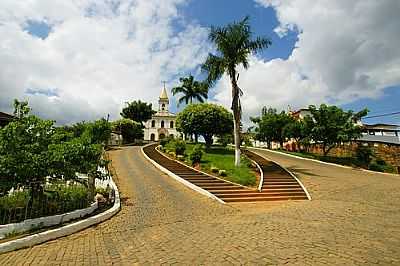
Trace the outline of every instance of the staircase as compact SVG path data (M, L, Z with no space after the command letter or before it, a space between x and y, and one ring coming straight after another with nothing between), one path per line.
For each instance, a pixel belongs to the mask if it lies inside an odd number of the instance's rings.
M261 192L257 190L248 188L219 179L202 173L184 165L176 161L172 160L161 154L156 149L157 143L143 148L145 154L154 161L183 179L213 194L225 202L229 203L238 202L276 201L283 200L304 200L308 199L306 194L295 179L277 165L249 151L245 151L249 157L260 165L264 172L264 179L263 188Z

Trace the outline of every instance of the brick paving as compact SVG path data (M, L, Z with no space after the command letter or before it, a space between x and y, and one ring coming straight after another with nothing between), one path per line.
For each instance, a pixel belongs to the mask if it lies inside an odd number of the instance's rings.
M157 265L162 264L211 265L238 265L245 264L268 265L374 265L400 265L400 192L400 176L373 174L300 160L264 151L260 152L281 163L295 172L311 193L313 201L268 202L222 205L187 188L161 173L144 159L138 147L128 147L110 152L118 175L117 180L124 202L121 212L108 221L73 235L30 248L0 255L0 265L111 265Z

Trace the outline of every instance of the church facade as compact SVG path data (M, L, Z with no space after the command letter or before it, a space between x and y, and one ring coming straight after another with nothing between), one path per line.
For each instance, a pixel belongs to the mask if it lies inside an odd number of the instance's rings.
M153 141L157 141L163 138L168 137L173 137L175 138L180 136L180 133L176 129L176 115L170 112L169 111L169 99L164 85L164 87L161 92L158 103L159 103L158 110L152 117L151 119L145 122L144 136L144 140Z

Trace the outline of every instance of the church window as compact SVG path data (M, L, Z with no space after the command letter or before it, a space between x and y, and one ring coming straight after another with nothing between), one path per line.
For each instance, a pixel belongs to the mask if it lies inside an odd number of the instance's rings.
M165 104L162 104L162 109L164 112L165 108Z
M170 123L170 128L174 128L174 122L172 120Z
M161 121L161 128L164 128L164 121Z
M152 120L151 125L152 128L156 127L155 126L155 120Z

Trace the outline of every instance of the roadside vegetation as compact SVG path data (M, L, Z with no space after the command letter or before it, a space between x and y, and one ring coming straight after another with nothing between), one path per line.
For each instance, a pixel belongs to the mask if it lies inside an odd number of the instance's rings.
M290 114L283 111L278 113L276 109L263 107L260 117L254 117L250 119L256 126L251 129L251 134L254 139L267 143L268 148L271 148L272 141L280 144L280 151L306 158L310 158L354 167L360 167L376 171L385 172L395 172L395 168L377 156L370 147L364 145L359 142L353 156L346 157L330 154L331 150L345 143L350 143L361 137L362 128L356 122L369 113L367 109L362 110L356 113L352 111L345 111L336 106L328 106L322 103L318 109L316 106L310 105L308 109L311 115L307 116L302 119L296 119ZM296 144L291 146L289 150L284 150L284 143L290 140ZM315 147L320 148L322 154L313 153Z
M93 122L82 122L68 126L57 127L54 121L42 119L32 114L27 102L14 101L15 110L14 114L16 118L11 123L0 129L0 223L18 222L27 219L56 214L79 208L84 208L94 202L96 178L103 179L108 177L100 169L108 166L108 161L102 158L104 146L111 135L111 125L104 118ZM82 174L88 176L83 179Z

